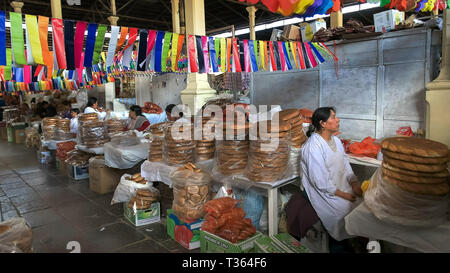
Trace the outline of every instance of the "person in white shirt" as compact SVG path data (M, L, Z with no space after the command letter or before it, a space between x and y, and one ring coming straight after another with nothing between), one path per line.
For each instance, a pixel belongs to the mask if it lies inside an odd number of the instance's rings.
M80 113L79 109L75 108L73 109L71 109L70 114L71 112L70 129L70 133L75 134L79 133L78 132L78 114Z
M104 120L108 113L109 115L110 111L110 110L103 111L103 109L98 106L98 102L96 98L94 97L90 97L88 100L87 106L84 111L85 114L92 113L97 113L100 121Z
M312 117L312 123L308 132L309 138L302 148L302 157L301 161L302 181L303 186L312 206L321 220L324 226L332 238L339 241L354 237L349 235L345 229L344 217L354 209L358 205L361 200L357 196L362 196L362 191L359 183L350 165L343 146L340 140L333 134L339 131L339 118L337 118L335 109L331 107L317 108Z

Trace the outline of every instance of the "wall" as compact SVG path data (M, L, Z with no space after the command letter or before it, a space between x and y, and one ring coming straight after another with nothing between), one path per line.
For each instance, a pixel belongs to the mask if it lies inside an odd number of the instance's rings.
M284 72L254 72L251 87L251 102L256 105L265 105L279 104L284 109L293 107L315 109L321 106L335 106L341 121L341 137L360 140L368 136L379 138L394 135L398 127L410 125L415 132L419 128L425 129L425 85L438 75L439 68L440 36L441 32L422 28L387 33L377 37L348 41L340 41L335 47L332 42L326 44L331 50L335 50L340 62L336 64L330 60L313 69Z

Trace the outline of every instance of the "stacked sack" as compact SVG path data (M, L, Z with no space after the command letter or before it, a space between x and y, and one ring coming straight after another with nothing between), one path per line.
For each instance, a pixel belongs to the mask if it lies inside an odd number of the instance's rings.
M255 182L272 182L282 179L286 173L288 165L289 147L288 139L289 140L291 125L288 123L282 122L278 124L275 124L270 121L262 121L255 124L256 130L250 130L253 132L257 131L257 140L251 141L250 145L249 162L245 173L246 177Z
M200 169L194 163L188 163L175 171L169 176L173 182L173 188L174 198L172 208L175 215L186 222L203 218L204 214L203 206L210 198L210 186L212 179L210 175Z
M449 173L447 168L448 156L448 150L446 145L431 140L409 137L395 137L382 140L383 165L382 170L384 179L388 182L406 191L419 194L430 195L445 195L450 192L450 188L448 178Z
M196 144L192 136L192 131L193 127L191 123L174 122L172 123L168 123L165 132L164 153L166 162L170 165L180 165L195 161L194 160L194 153ZM178 135L173 135L175 132ZM172 132L173 128L174 132Z
M67 140L72 138L72 134L70 132L70 119L63 118L65 119L59 119L57 122L57 139L60 140Z
M223 124L223 141L217 141L216 145L217 153L217 161L218 169L222 175L242 174L246 168L248 161L249 143L249 125L247 122L243 124L236 124L228 122Z
M42 128L45 141L46 140L53 140L57 138L57 123L59 119L60 118L53 117L43 118L43 128Z
M206 214L201 230L209 232L234 243L244 240L252 236L256 233L256 227L252 225L251 219L244 218L245 214L244 210L241 208L236 208L238 201L229 197L224 197L209 201L204 206L204 210Z
M116 134L123 132L126 127L126 124L124 120L116 119L110 119L104 122L107 130L108 135L111 137Z
M150 131L151 135L150 136L151 140L150 144L149 161L154 162L159 162L163 161L163 151L164 133L166 125L166 122L161 122L163 123L158 123L150 126Z
M79 132L80 140L80 144L85 146L89 148L94 148L103 146L106 143L110 141L110 139L107 133L106 128L104 122L100 121L87 121L80 124Z
M279 118L280 122L286 122L291 125L290 133L290 137L289 162L290 169L292 170L293 175L300 175L300 169L299 171L301 156L301 148L307 139L306 135L303 131L303 122L305 121L302 114L300 110L294 109L287 109L279 112Z
M449 184L449 174L447 165L449 153L446 145L430 140L411 137L395 137L385 139L381 142L383 157L382 167L377 170L371 179L364 196L366 204L376 217L383 221L396 224L419 227L430 227L442 224L446 220L447 216L450 189Z
M212 159L214 158L215 150L216 150L215 143L215 122L213 118L202 117L202 126L196 126L196 130L199 130L196 135L200 135L201 132L202 140L197 140L196 155L196 161L200 161Z

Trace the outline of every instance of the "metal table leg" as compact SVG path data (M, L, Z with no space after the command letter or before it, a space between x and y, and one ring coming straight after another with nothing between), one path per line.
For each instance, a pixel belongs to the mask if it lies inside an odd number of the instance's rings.
M273 189L268 189L268 218L269 236L278 234L278 199L277 201L278 195L278 188L271 188Z

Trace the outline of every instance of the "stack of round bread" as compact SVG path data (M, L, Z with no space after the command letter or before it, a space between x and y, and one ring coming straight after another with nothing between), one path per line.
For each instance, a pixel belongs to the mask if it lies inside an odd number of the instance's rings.
M43 118L43 131L44 139L49 140L57 139L58 123L59 118L53 117Z
M124 121L125 120L114 119L110 119L106 121L105 122L105 126L106 124L107 131L110 136L116 134L123 132L126 125Z
M276 126L270 121L264 121L256 124L258 128L258 140L250 142L249 162L245 173L246 177L255 182L271 182L279 180L285 175L288 163L289 147L289 131L292 126L288 123L282 122Z
M248 162L249 140L248 141L249 123L242 124L224 123L223 126L223 141L218 141L216 145L217 153L217 158L218 168L220 172L224 175L240 174L244 172Z
M182 126L178 126L178 132L172 132L172 127L175 131L174 123L168 123L165 131L164 154L166 162L170 165L179 165L194 161L194 152L196 144L192 137L192 126L186 126L189 132L182 132L186 129ZM186 138L182 137L185 133L190 137ZM174 133L178 134L175 136L172 134Z
M290 140L292 147L297 148L301 148L304 143L306 142L307 138L303 131L303 118L300 112L300 110L296 109L287 109L279 112L279 121L280 123L285 122L291 125L290 134Z
M430 140L411 137L395 137L393 138L388 138L382 141L383 165L382 169L383 179L403 190L419 194L439 196L448 194L450 192L449 179L449 174L447 166L449 150L444 144Z
M85 122L98 121L98 115L95 113L90 113L86 114L81 114L78 116L78 120L79 126L82 126Z
M159 192L155 189L151 190L147 189L140 189L136 190L136 195L129 200L128 207L133 209L136 205L136 209L143 210L141 209L146 209L150 208L150 207L153 202L157 202L159 199Z
M196 130L201 130L202 139L197 141L196 153L196 157L197 161L209 160L214 158L215 148L215 124L214 119L203 117L201 126L196 126ZM199 136L201 132L197 132Z
M79 128L80 138L80 144L88 147L89 148L93 148L103 146L105 143L110 141L110 139L106 132L106 127L104 126L104 122L98 121L92 121L88 122L84 122Z
M59 119L57 122L57 135L59 140L64 140L73 138L70 132L70 119Z
M194 220L202 218L204 215L203 207L206 202L210 200L210 184L212 180L211 176L197 167L194 163L188 163L176 170L170 175L173 182L173 186L174 198L172 208L175 215L185 220Z
M163 150L164 132L166 124L166 122L162 122L162 123L155 124L150 126L151 138L149 157L149 161L154 162L159 162L163 161Z

